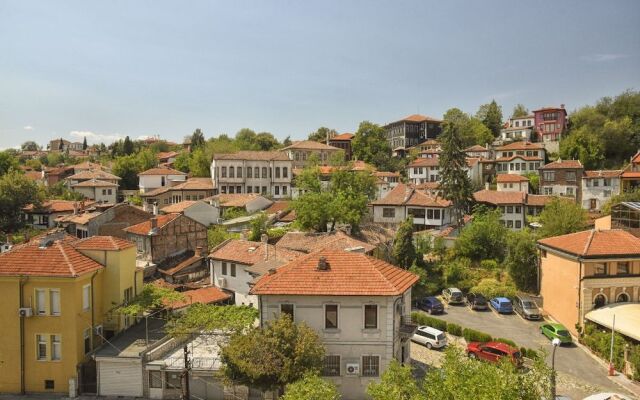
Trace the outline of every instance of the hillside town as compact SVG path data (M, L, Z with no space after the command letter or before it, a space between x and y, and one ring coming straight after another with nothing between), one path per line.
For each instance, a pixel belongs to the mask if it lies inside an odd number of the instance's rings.
M278 140L272 133L242 129L235 135L208 136L199 128L178 143L155 136L96 144L53 136L47 144L26 139L20 148L0 151L0 291L3 297L0 331L0 394L106 398L195 399L419 399L456 389L470 394L484 380L518 382L516 397L507 397L507 388L497 388L493 398L582 398L601 392L616 392L632 398L640 393L640 95L631 90L572 111L564 104L515 107L507 116L495 100L482 106L474 116L453 107L440 118L415 113L391 122L362 122L346 133L322 127L300 140ZM304 397L310 389L322 390L325 397Z

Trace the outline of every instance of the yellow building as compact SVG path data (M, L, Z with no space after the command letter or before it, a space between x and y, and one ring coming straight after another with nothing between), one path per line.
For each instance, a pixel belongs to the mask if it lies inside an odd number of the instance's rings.
M124 321L106 318L107 312L128 297L133 297L142 285L142 274L135 271L135 245L122 239L107 237L93 237L81 240L58 233L51 235L44 235L26 244L14 247L12 251L0 254L0 292L3 296L3 306L0 310L0 369L0 393L51 392L68 393L70 385L77 386L79 368L108 333L114 334L123 328Z

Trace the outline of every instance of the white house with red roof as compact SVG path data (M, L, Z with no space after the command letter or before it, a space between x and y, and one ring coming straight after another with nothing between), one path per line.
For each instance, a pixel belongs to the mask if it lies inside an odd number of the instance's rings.
M520 175L528 173L537 173L539 168L544 165L546 154L544 147L538 143L533 143L525 141L521 141L498 147L495 149L496 157L495 162L497 174L516 174Z
M497 191L510 191L523 192L528 193L529 189L529 180L525 177L520 175L514 174L499 174L496 178L497 187Z
M364 254L335 250L322 250L295 259L263 275L251 290L251 294L258 296L260 321L261 325L284 314L288 315L296 322L304 322L318 333L326 349L322 375L336 384L345 400L366 398L366 388L373 381L378 381L393 359L403 363L410 362L410 339L417 327L411 322L411 289L418 279L415 274Z
M591 171L584 171L582 178L582 207L587 210L594 211L599 211L602 206L614 196L621 193L621 176L624 170L595 170Z
M155 189L180 183L186 181L188 175L183 172L166 167L158 167L149 169L138 174L139 180L139 187L140 193L145 193Z
M527 193L519 191L503 191L481 190L473 194L474 201L499 209L501 212L500 222L508 228L512 230L520 230L526 226L526 205Z

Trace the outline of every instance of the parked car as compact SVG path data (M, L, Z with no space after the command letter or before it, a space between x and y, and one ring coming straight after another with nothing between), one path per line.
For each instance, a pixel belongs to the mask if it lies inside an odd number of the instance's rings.
M444 306L436 297L431 296L425 297L418 301L418 308L432 314L444 313Z
M448 288L443 290L442 295L445 301L449 304L463 304L464 302L464 296L461 290L457 288Z
M551 323L549 324L545 324L540 327L540 332L545 336L551 340L556 338L560 340L561 344L568 344L572 343L572 338L569 332L562 324L556 323Z
M513 302L513 310L525 319L530 320L541 320L541 313L536 303L529 296L523 295L517 295Z
M510 300L504 297L497 297L490 300L490 306L499 313L507 314L511 314L513 312L513 308L512 304Z
M473 310L486 310L488 307L487 300L482 294L471 292L467 294L466 299L467 305Z
M630 398L626 396L621 394L611 393L599 393L584 398L583 400L631 400Z
M485 343L477 342L472 342L467 345L467 349L466 351L469 358L483 360L495 363L499 362L500 358L506 357L517 366L521 366L523 361L522 356L519 350L507 344L499 342L489 342Z
M428 349L437 348L435 349L441 348L447 345L447 341L446 336L443 332L434 328L427 326L419 326L412 337L412 341L425 345Z

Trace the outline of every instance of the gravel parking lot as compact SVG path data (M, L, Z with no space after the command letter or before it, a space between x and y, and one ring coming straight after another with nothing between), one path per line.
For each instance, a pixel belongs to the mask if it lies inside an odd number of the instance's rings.
M473 311L465 306L451 306L445 305L445 313L435 317L490 334L494 337L500 337L513 340L520 346L536 349L544 348L548 353L547 360L550 364L552 347L549 340L539 333L539 327L544 321L526 321L516 314L506 315L498 314L494 311ZM574 399L581 399L588 395L602 391L610 391L627 394L620 386L608 379L606 369L577 345L559 347L556 351L556 368L558 372L558 393L567 395ZM412 358L415 351L417 357L424 358L424 353L418 344L412 343ZM431 359L438 358L441 352L429 351Z

